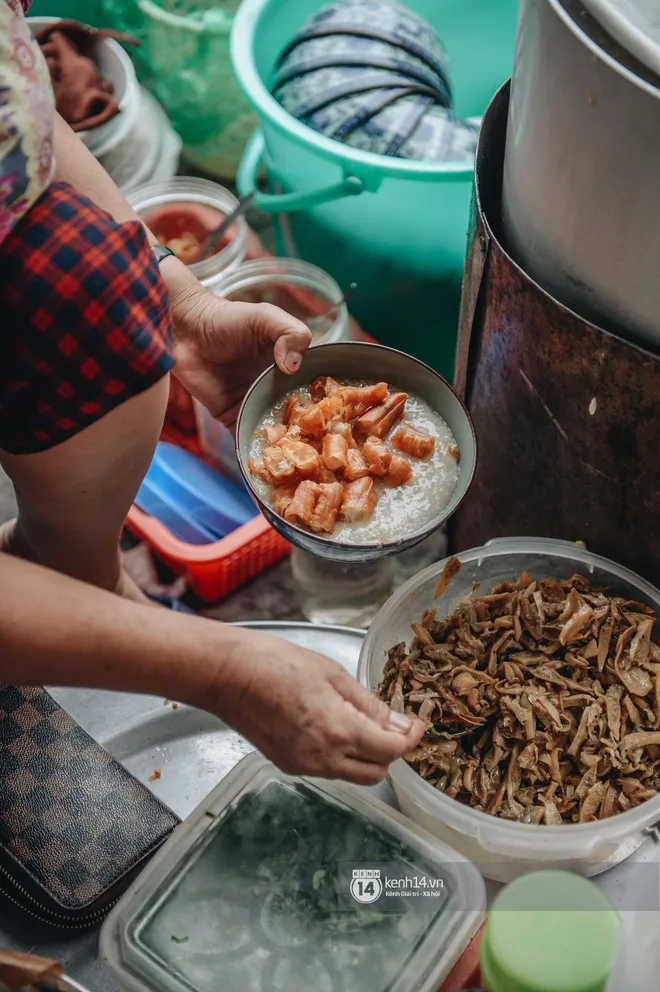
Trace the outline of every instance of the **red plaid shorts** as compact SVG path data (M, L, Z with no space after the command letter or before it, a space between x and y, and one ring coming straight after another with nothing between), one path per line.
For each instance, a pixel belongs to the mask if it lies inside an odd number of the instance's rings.
M166 289L142 226L137 222L119 223L65 183L54 183L0 245L0 448L12 454L34 453L56 446L161 379L171 367L171 324Z

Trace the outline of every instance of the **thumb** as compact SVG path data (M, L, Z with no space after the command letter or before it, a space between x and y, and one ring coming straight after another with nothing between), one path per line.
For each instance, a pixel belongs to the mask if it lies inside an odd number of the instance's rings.
M274 359L279 369L286 374L291 374L297 371L312 340L311 332L303 322L275 306L265 303L255 307L255 329L260 340L272 343L274 350Z
M394 711L382 700L367 690L347 673L342 672L335 682L335 687L345 700L370 719L384 729L403 734L407 734L414 730L418 730L420 738L424 730L424 724L415 717Z

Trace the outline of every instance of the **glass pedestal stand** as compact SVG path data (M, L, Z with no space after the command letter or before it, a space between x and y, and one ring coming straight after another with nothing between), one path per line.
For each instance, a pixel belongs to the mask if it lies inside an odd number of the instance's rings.
M442 530L432 535L419 545L400 554L368 562L350 563L332 561L294 547L291 558L295 594L300 609L309 622L321 624L333 624L367 628L393 590L415 574L445 556L446 538Z

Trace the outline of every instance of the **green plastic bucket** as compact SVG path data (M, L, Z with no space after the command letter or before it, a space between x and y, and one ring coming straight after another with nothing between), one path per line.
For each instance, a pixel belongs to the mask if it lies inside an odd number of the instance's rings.
M240 86L259 117L261 127L248 144L238 174L238 189L243 196L256 190L260 165L265 164L268 192L256 192L256 205L275 214L278 253L298 256L327 270L342 286L358 282L350 310L365 329L383 343L401 348L432 365L446 377L452 376L474 164L426 164L365 153L322 136L290 116L268 92L276 61L287 43L309 15L326 4L323 0L244 0L234 19L231 41L232 61ZM517 0L407 0L407 4L434 25L449 54L456 113L461 117L482 116L494 92L511 74L518 8Z
M142 46L131 52L140 79L165 108L174 128L182 139L184 159L204 172L224 180L233 181L246 143L256 124L256 119L237 86L229 55L230 37L234 14L241 0L100 0L108 25L137 37Z
M102 17L100 5L100 0L33 0L29 13L29 17L56 17L76 20L92 26L101 26Z

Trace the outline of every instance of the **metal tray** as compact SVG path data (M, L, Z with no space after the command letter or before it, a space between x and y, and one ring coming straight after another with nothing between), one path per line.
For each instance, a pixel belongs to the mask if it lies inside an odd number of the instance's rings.
M215 716L182 704L173 709L175 701L165 702L162 697L72 689L49 689L56 701L92 736L183 819L240 760L255 748ZM309 624L301 622L265 622L247 622L241 625L277 635L295 644L324 654L336 660L355 677L364 632L352 628Z

